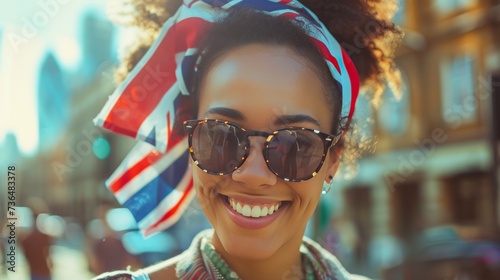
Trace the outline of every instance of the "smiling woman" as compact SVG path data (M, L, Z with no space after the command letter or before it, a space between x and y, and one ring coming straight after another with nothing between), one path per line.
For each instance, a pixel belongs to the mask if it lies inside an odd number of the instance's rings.
M307 221L314 210L318 200L323 180L327 180L328 174L333 174L336 153L332 153L318 175L304 182L288 183L285 179L297 176L299 172L286 172L277 176L269 167L277 164L265 159L262 153L265 137L249 137L248 143L249 151L245 161L236 166L241 172L231 173L231 179L227 180L207 174L200 169L193 169L195 186L199 199L205 207L204 211L215 230L213 242L216 249L223 257L227 254L241 258L266 259L274 256L281 260L290 254L284 248L289 246L297 247L300 243L301 238L291 238L294 234L302 235ZM249 129L265 129L269 131L285 127L273 125L281 117L273 112L273 108L286 106L288 115L304 115L316 121L312 123L304 121L287 125L301 126L329 132L331 125L331 115L325 101L322 84L307 63L303 63L302 58L280 46L271 46L256 44L238 48L223 55L212 67L205 78L200 90L198 114L201 118L223 119L237 122L242 126ZM282 205L266 222L253 222L254 218L245 216L245 210L267 205ZM222 106L238 113L239 117L235 119L230 115L218 113L209 113L210 109ZM295 157L289 153L292 149L299 153L294 145L289 147L280 155L285 159L296 161ZM229 206L231 200L242 205L243 216ZM308 169L312 168L311 176L318 166L304 166ZM216 193L215 198L203 194ZM279 247L284 255L276 255ZM316 136L313 132L307 131L312 137ZM282 142L275 145L287 147ZM324 147L319 140L319 149ZM294 229L283 232L283 228ZM275 134L274 138L278 138L280 134Z
M359 89L359 79L366 85L371 84L376 95L382 88L384 76L397 83L397 74L392 68L391 49L379 42L384 35L397 34L397 30L382 16L387 14L377 8L380 3L368 4L363 1L339 1L334 4L326 4L320 1L273 1L269 0L235 1L207 1L184 1L173 17L168 21L150 49L115 94L96 121L104 127L148 141L169 154L179 143L190 152L192 167L188 176L192 179L183 192L188 192L191 185L213 229L199 234L193 241L191 247L179 256L137 272L118 272L102 275L99 279L284 279L365 279L346 272L335 258L318 244L304 237L306 225L316 208L324 187L330 185L339 167L341 155L345 152L346 133L350 128ZM145 80L140 71L151 66L151 61L160 69L165 69L165 88L149 90L147 100L158 99L158 108L174 107L175 121L169 121L171 110L159 115L155 108L150 116L167 116L167 140L158 135L158 125L146 131L144 122L135 133L126 121L122 123L113 116L115 106L132 110L129 103L133 100L136 110L147 110L140 100L134 99L135 80ZM378 24L360 45L352 26L374 22ZM144 229L146 233L161 229L162 220ZM161 10L146 6L143 15ZM176 62L175 68L162 67ZM140 49L130 57L139 57ZM351 55L342 45L350 46ZM162 93L160 97L155 97L156 90ZM163 122L154 118L155 123Z

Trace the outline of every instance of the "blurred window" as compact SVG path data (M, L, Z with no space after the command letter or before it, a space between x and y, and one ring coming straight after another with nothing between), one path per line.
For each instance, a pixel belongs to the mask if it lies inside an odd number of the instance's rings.
M478 171L471 171L469 172L461 173L451 177L443 178L442 198L444 202L445 211L447 212L451 222L455 224L466 225L488 226L495 224L495 214L494 189L490 182L490 173Z
M421 185L423 183L419 180L415 180L411 179L402 183L395 184L390 194L390 206L392 235L393 234L403 240L409 240L423 228L424 217L422 216L423 208L422 192Z
M367 260L368 256L369 243L371 239L373 226L372 188L369 186L358 186L356 187L347 188L344 192L346 204L346 213L349 219L353 224L356 240L354 244L353 250L356 262L359 264Z
M472 5L477 1L475 0L435 0L434 3L434 9L440 13L448 13L471 6Z
M410 112L408 81L407 77L402 72L401 98L399 99L395 96L393 92L388 87L384 93L383 101L378 112L378 119L382 128L387 132L393 134L402 134L406 132L408 127Z
M474 59L469 55L458 55L449 60L443 62L441 79L442 90L442 105L443 119L450 124L456 122L458 117L463 123L473 122L476 118L477 114L477 103L474 94Z

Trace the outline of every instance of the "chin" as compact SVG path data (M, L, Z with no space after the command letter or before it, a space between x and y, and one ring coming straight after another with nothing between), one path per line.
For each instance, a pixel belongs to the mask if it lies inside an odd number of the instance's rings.
M273 257L281 246L279 245L278 240L273 239L269 240L264 239L260 239L256 237L247 237L239 236L233 233L229 233L229 235L224 238L219 234L220 240L226 252L232 257L254 261L262 261Z

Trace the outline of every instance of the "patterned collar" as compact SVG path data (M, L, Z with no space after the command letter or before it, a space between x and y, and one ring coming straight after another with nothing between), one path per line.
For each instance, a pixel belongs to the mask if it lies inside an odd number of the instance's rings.
M240 280L236 273L232 271L226 263L215 250L210 241L213 234L213 230L205 230L198 234L194 239L190 247L182 255L176 269L176 276L182 280L197 279ZM303 269L299 267L290 271L286 279L302 279L304 273L307 280L311 279L326 280L345 280L352 279L350 275L342 266L335 256L324 249L317 243L305 236L300 249Z

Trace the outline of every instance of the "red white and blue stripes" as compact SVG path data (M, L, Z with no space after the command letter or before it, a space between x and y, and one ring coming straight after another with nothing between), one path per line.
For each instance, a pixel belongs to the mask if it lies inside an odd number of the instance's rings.
M187 143L181 122L197 117L190 115L192 106L188 98L195 72L195 67L201 52L197 44L201 35L207 31L216 19L233 7L245 7L278 16L306 22L309 27L309 36L321 52L334 78L339 84L342 90L343 101L342 116L352 117L359 88L359 79L354 65L344 50L313 13L297 1L287 0L278 1L268 0L184 0L183 4L173 16L165 23L159 36L142 59L112 95L98 116L94 120L95 124L112 131L132 137L148 143L139 142L107 182L108 188L114 193L118 200L132 212L144 234L148 235L168 227L177 220L194 196L192 177L188 163L189 159Z

